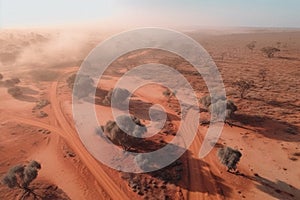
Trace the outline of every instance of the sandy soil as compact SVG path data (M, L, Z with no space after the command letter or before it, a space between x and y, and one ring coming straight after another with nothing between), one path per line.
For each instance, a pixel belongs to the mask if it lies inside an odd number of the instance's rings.
M268 31L216 34L205 32L190 31L188 34L203 45L213 57L222 74L228 98L233 100L239 109L231 121L235 126L226 125L218 142L213 151L202 160L197 157L208 127L204 125L199 126L196 138L185 154L174 164L157 172L136 175L118 172L105 166L90 155L81 142L74 127L71 104L71 90L67 85L66 80L70 75L78 70L78 64L83 57L101 38L94 37L80 40L89 44L82 46L82 52L67 47L66 52L75 54L70 60L63 59L64 55L55 55L55 43L51 34L40 33L4 32L0 33L1 45L0 53L1 63L0 72L4 77L2 81L15 77L20 78L23 95L16 98L7 93L7 88L1 83L0 92L1 99L0 110L0 175L4 174L11 166L35 159L43 165L38 178L33 182L36 188L48 188L51 194L61 195L54 199L136 199L300 199L300 170L299 166L300 142L299 132L300 120L299 112L300 106L299 94L300 76L300 32L294 31ZM193 87L199 98L208 92L203 80L194 71L188 63L170 53L159 51L144 50L131 53L122 57L113 63L98 86L101 92L96 96L100 102L122 74L134 66L147 63L158 62L174 67L183 74ZM136 91L130 105L130 112L138 116L145 124L149 122L148 110L151 105L158 104L162 105L168 114L168 120L165 128L150 140L153 144L144 150L156 149L171 139L179 126L181 119L178 102L174 97L169 102L163 95L164 88L158 85L152 85L143 87ZM227 172L225 167L220 164L216 155L217 149L222 146L229 146L240 150L243 155L238 167L239 175ZM240 99L233 82L242 78L254 81L255 87L251 88L245 99ZM41 69L36 66L45 64L38 59L25 59L38 47L52 50L43 55L37 54L38 58L50 59L52 63ZM113 119L110 108L97 102L96 107L98 117L104 122ZM7 189L4 185L0 185L0 199L18 199L19 191ZM259 50L265 46L276 46L282 50L272 58L266 58ZM35 104L43 99L49 100L50 104L37 108ZM262 68L267 70L266 79L262 80L259 76L259 72ZM140 184L143 190L134 192L133 183ZM245 46L255 40L256 46L252 51ZM209 113L201 112L201 118L207 118ZM159 74L157 78L162 78L168 74ZM51 60L58 56L57 63ZM184 132L189 133L188 127Z

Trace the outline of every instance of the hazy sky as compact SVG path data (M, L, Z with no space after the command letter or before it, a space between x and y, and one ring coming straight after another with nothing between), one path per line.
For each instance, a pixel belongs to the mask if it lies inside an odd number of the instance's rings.
M0 0L0 28L19 27L46 26L53 26L69 24L74 25L99 23L109 26L117 25L132 26L195 26L238 26L273 27L300 27L300 0L199 0L46 0Z

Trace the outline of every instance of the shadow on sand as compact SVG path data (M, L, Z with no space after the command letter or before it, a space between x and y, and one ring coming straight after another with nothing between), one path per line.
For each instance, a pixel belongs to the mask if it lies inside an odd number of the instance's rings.
M263 117L254 115L238 114L234 114L231 120L228 120L228 124L231 125L236 126L247 129L253 131L254 131L265 136L266 137L273 139L292 142L300 142L300 138L298 136L299 132L299 128L296 126L287 122L283 122L278 120L267 117Z
M256 187L263 192L268 194L277 199L282 199L289 200L300 199L300 190L297 188L285 182L280 180L272 181L258 175L259 174L254 174L254 176L251 176L245 175L241 173L237 173L236 175L241 176L248 179L253 181L256 183Z

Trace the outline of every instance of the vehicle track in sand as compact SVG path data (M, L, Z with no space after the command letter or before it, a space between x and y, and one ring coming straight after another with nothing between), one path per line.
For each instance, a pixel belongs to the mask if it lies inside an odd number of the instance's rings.
M51 125L33 120L20 117L12 116L13 120L39 127L47 129L60 135L67 142L89 170L103 190L108 194L111 199L122 200L129 199L125 191L122 190L110 177L101 166L97 160L86 150L72 125L63 112L60 102L57 97L57 91L59 80L52 83L49 96L50 96L51 108L55 118L53 126ZM198 132L192 144L189 149L190 153L188 158L188 163L189 189L186 191L187 199L223 199L218 193L218 186L209 168L209 167L202 165L197 158L200 147L204 137ZM189 132L188 127L183 132ZM63 77L70 72L63 74Z
M56 126L37 121L32 119L28 119L16 116L9 117L9 120L17 121L26 124L38 127L47 129L61 136L70 146L89 170L103 190L108 194L111 199L121 200L129 200L129 198L123 190L119 187L117 185L103 169L97 160L95 160L87 150L86 150L78 136L77 133L65 117L61 108L60 103L57 98L57 89L58 81L52 82L52 84L49 96L50 96L51 108L54 114L57 124Z
M113 199L125 199L123 200L129 199L125 192L123 192L103 169L97 160L95 160L90 153L86 150L78 136L76 131L70 124L63 113L59 100L57 98L57 90L58 80L52 84L50 92L50 101L52 106L52 110L54 114L59 126L64 132L64 137L69 144L89 170L92 174L99 184L109 196Z
M216 181L210 168L210 166L201 159L200 160L198 156L200 148L204 139L203 133L200 133L198 126L198 130L194 139L188 150L189 151L187 159L188 177L188 190L183 189L186 199L199 200L207 199L220 200L225 198L219 194L219 187L217 181ZM182 130L182 135L189 134L194 130L190 125L183 125ZM191 122L198 118L191 115L186 115L185 121ZM204 159L211 164L212 160L208 156ZM198 114L197 112L193 114ZM195 124L194 122L190 124ZM179 124L176 125L179 126Z

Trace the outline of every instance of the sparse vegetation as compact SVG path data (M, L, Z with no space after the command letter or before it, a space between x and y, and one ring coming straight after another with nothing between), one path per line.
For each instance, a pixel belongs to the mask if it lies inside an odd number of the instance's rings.
M14 86L15 87L8 88L7 92L12 96L14 97L18 97L22 95L23 93L20 87Z
M42 99L36 102L36 106L33 108L34 110L37 109L41 109L45 107L51 103L46 99Z
M252 51L253 51L256 46L256 41L254 41L250 42L250 43L245 46Z
M171 91L171 90L167 88L164 92L163 90L163 94L167 99L168 97L168 103L172 97L176 95L176 91Z
M280 49L273 47L265 47L260 50L264 53L262 54L264 54L269 58L273 58L275 53L280 51Z
M111 101L113 97L114 99L115 106L119 107L123 106L128 99L130 95L130 93L127 89L121 88L115 88L113 92L113 90L110 90L106 96L105 96L103 101L101 102L105 105L111 105Z
M75 96L79 98L80 99L89 96L89 95L94 89L94 80L87 75L80 75L76 77L76 73L74 78L74 75L71 76L70 79L67 80L69 87L72 88L75 86L76 86L76 90L73 91Z
M104 133L112 142L123 147L123 149L127 150L132 147L136 143L137 139L136 137L141 137L147 130L145 126L141 123L139 119L133 116L129 117L124 115L117 117L116 121L108 121L105 126L101 127ZM132 136L128 134L129 133L133 134L132 135ZM119 123L119 127L117 123L117 122Z
M259 70L259 75L258 73L259 78L263 81L265 81L265 79L267 75L267 69L264 68Z
M239 162L242 155L242 153L240 151L233 149L229 147L224 147L219 149L217 154L220 160L220 162L228 168L227 171L231 172L232 171L236 171L238 162Z
M2 82L4 82L4 86L8 88L11 87L13 87L21 82L19 78L10 78L12 79L8 79L4 81Z
M2 183L8 187L12 189L15 188L21 189L23 192L22 197L19 199L23 199L26 197L31 195L31 193L34 197L35 200L36 198L36 194L29 187L32 181L36 179L38 175L38 172L41 168L41 164L36 161L32 161L26 165L18 165L13 167L3 176Z
M72 89L73 89L75 80L76 78L76 74L72 74L72 75L68 77L66 81L68 85L69 88Z
M19 78L14 78L10 79L13 84L19 84L21 82Z
M231 118L235 111L237 111L237 107L234 103L234 102L230 100L226 100L226 98L224 97L218 97L211 99L211 98L208 94L200 99L200 102L211 114L214 109L214 113L215 117L221 116L224 111L223 107L224 108L226 109L225 112L226 116L225 114L226 119L227 119ZM226 105L223 104L227 103L226 104Z
M237 89L237 90L239 93L241 99L244 99L247 94L250 90L250 89L254 87L254 81L250 80L239 80L233 83L233 84Z

